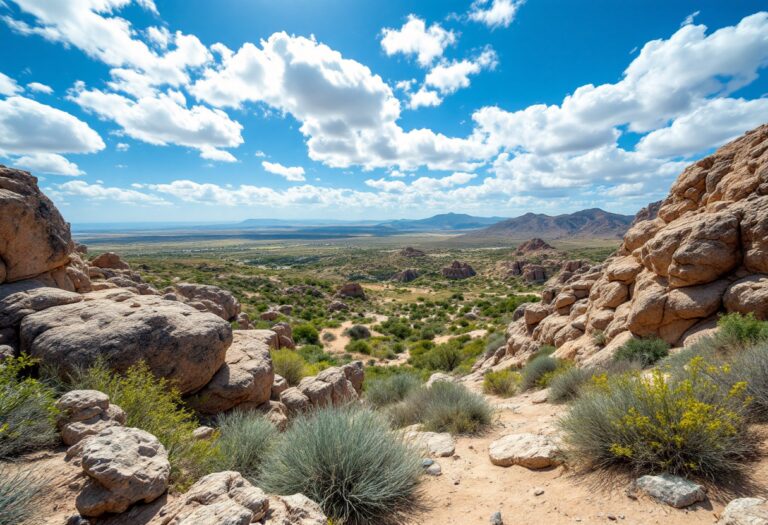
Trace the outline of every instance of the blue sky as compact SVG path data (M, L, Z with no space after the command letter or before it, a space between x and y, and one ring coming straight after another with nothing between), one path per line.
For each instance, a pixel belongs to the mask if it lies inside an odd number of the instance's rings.
M448 211L511 216L531 211L556 214L594 206L630 214L651 200L661 199L682 167L743 132L768 121L768 16L764 2L611 1L495 0L462 1L270 0L165 1L159 0L0 0L0 113L0 163L31 170L71 222L237 220L255 217L362 219L421 217Z

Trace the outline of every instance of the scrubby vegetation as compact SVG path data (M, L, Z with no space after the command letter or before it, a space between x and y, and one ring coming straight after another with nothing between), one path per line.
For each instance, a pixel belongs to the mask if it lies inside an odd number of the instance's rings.
M437 382L428 388L424 387L412 390L408 396L401 402L391 406L389 412L393 424L397 427L402 427L414 424L421 423L426 430L437 432L449 432L453 434L473 434L482 431L491 423L493 410L483 396L470 391L461 385L447 382Z
M560 361L545 354L535 357L525 365L521 371L521 376L520 389L523 391L529 390L535 387L541 388L546 387L549 380L558 369L560 365Z
M265 490L280 494L302 493L320 504L325 512L334 522L352 525L395 524L403 522L403 517L415 508L417 485L422 470L420 457L390 430L385 420L373 411L345 406L344 408L327 408L298 418L286 432L264 466L261 485Z
M619 348L614 357L615 361L633 361L637 362L644 367L650 366L668 355L669 351L669 345L664 341L658 338L633 338Z
M296 386L306 374L305 371L305 360L296 352L287 348L273 350L270 352L275 373L285 378L290 386Z
M568 401L577 397L585 385L590 381L593 376L593 371L587 368L569 367L553 377L548 386L549 390L548 401L553 402L561 402Z
M239 471L244 477L255 483L261 471L261 466L276 443L278 432L274 425L261 414L256 412L244 412L236 410L218 417L219 444L222 457L221 465L222 469Z
M746 409L748 404L747 385L736 378L726 382L713 380L713 374L722 378L730 375L728 367L709 364L698 356L685 367L685 374L673 376L656 369L648 376L636 372L611 376L604 374L596 376L592 383L573 404L569 412L561 421L565 441L569 446L572 459L596 467L624 464L638 473L662 471L711 479L738 474L742 470L744 460L755 453L755 442L747 426Z
M421 386L422 382L415 374L407 372L390 375L387 377L368 379L366 385L365 399L375 407L381 407L402 401L407 397L409 393Z
M165 379L155 377L144 362L130 367L124 375L116 374L101 363L87 369L77 371L70 377L69 389L92 389L107 393L111 402L121 407L127 415L126 425L142 429L154 435L166 448L171 466L171 483L177 490L183 490L204 475L213 471L220 465L222 458L221 450L215 439L195 439L192 432L200 425L193 413L184 407L180 393Z
M0 525L15 525L34 517L34 500L40 489L39 482L26 473L12 473L8 471L8 467L1 467L0 472Z
M510 397L517 393L522 378L519 372L507 369L496 371L491 371L485 374L483 380L483 391L488 394L497 395L503 397Z
M0 367L0 458L8 458L57 443L58 437L55 427L56 410L54 404L55 395L53 390L43 383L33 378L23 376L27 369L34 365L35 361L28 357L22 356L18 358L5 358Z

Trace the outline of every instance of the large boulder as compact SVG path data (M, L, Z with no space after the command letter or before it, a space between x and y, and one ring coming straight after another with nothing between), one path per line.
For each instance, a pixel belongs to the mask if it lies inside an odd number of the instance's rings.
M113 252L104 252L90 261L91 265L103 269L130 270L130 266L127 262L123 261L119 255Z
M155 374L173 381L182 393L192 392L206 385L225 362L225 353L232 340L232 330L228 323L210 313L202 313L189 306L155 296L140 296L127 293L115 299L97 299L53 307L26 316L22 321L20 335L21 349L45 363L59 368L63 371L79 366L89 366L101 359L114 370L120 372L143 360Z
M24 317L33 313L45 310L52 307L81 302L84 298L80 294L48 286L44 282L34 279L0 285L0 329L11 328L16 328Z
M357 298L365 300L366 296L365 292L363 288L359 283L354 282L346 283L340 287L336 294L337 297L346 298Z
M272 334L265 330L235 331L233 333L233 342L226 353L225 362L205 387L188 400L195 409L202 413L211 415L228 410L239 405L247 404L251 409L270 400L275 375L270 355L270 342L275 340Z
M107 513L121 513L134 503L141 502L149 503L161 496L167 490L170 473L170 465L165 447L153 436L143 430L127 427L109 427L97 435L86 438L68 451L68 455L76 457L81 464L83 470L89 478L76 499L76 506L81 515L88 517L97 517Z
M768 506L763 498L746 497L733 500L726 506L716 525L768 525Z
M17 281L30 278L65 266L69 261L69 254L74 251L74 244L71 239L70 228L54 205L40 190L37 183L37 178L24 171L13 169L0 165L0 283Z
M467 262L453 261L451 265L443 268L441 271L443 276L449 279L454 279L456 280L469 278L476 275L475 271Z

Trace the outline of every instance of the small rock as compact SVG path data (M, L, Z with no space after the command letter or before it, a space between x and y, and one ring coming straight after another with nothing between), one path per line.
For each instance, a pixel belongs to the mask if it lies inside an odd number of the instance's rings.
M654 499L676 508L682 508L707 499L702 486L680 477L667 474L653 476L647 475L637 479L631 484L628 490L629 497L636 497L640 493L645 494Z
M545 491L542 489L535 489L534 491L534 495L536 496L540 496L544 494Z
M197 440L205 440L210 438L214 436L215 429L211 427L203 425L204 426L200 426L193 431L193 437Z
M404 438L406 442L410 443L419 449L428 452L430 455L438 457L447 457L452 456L455 450L455 442L452 436L448 433L422 432L413 430L405 433Z
M492 514L490 518L490 524L493 525L504 525L504 523L500 512L497 511Z
M431 465L425 469L425 473L432 476L439 476L442 474L442 470L440 465L436 462Z
M422 467L426 468L434 464L436 462L430 458L423 458L422 461Z

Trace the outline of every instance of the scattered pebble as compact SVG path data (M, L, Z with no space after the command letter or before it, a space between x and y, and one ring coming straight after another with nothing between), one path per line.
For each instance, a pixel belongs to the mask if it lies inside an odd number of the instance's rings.
M500 512L497 511L492 514L490 518L490 524L493 525L503 525L503 520Z
M425 470L426 474L433 476L439 476L443 473L442 472L441 466L437 463L433 463L432 465L428 466Z
M543 495L545 491L544 490L539 488L534 490L534 494L535 496L539 496Z

